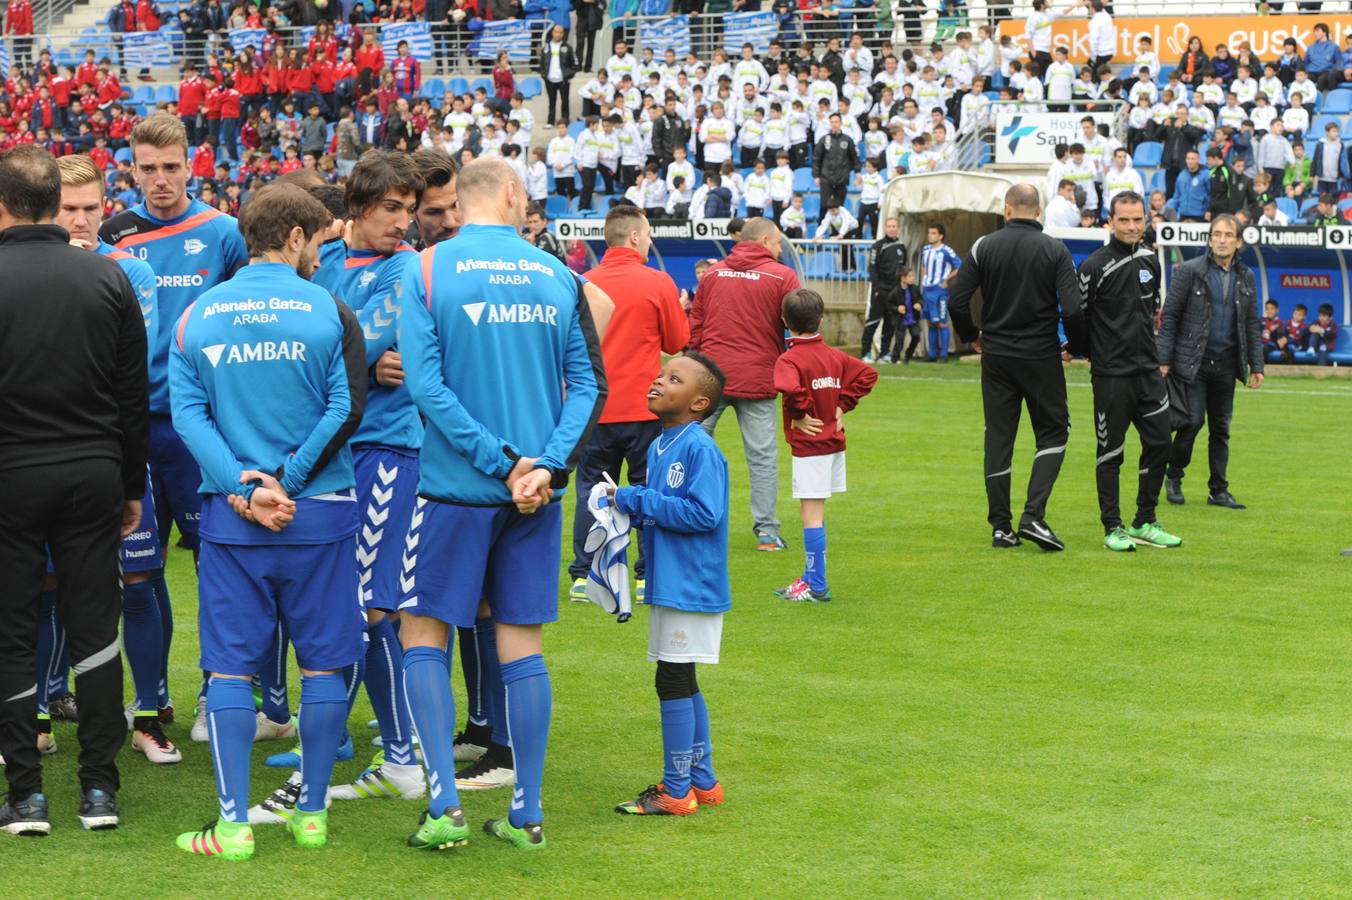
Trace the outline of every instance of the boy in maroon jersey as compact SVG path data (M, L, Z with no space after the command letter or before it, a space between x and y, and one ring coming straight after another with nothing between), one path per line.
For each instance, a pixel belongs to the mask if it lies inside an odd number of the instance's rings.
M821 294L802 288L785 296L781 306L783 322L790 333L789 349L777 359L774 372L775 389L783 395L784 431L792 453L792 489L794 498L800 499L806 561L803 576L773 593L785 600L809 602L826 602L832 598L826 582L826 538L824 526L824 503L829 496L846 491L844 415L875 387L878 375L873 368L825 344L818 330L825 306Z

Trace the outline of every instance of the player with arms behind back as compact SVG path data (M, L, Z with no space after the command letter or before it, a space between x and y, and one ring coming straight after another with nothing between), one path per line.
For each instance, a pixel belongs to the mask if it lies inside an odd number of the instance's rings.
M352 455L347 445L363 414L367 375L363 341L354 316L326 290L308 282L330 213L303 189L283 183L263 189L251 199L240 222L254 261L234 278L203 295L178 321L170 364L174 423L199 464L203 500L199 620L202 668L211 674L207 694L207 718L220 812L218 821L179 836L178 847L195 855L241 859L253 856L253 834L247 820L250 752L256 725L252 679L263 667L280 620L287 621L301 672L301 790L290 828L301 847L322 847L327 836L326 792L347 715L346 683L340 672L364 653L352 539L359 525Z

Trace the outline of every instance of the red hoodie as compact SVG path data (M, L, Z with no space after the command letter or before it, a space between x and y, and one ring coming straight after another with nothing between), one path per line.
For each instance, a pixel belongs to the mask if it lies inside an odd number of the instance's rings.
M849 413L875 385L879 376L873 368L826 344L819 334L808 337L791 337L789 349L777 359L774 370L775 387L783 396L783 424L785 436L795 457L827 456L845 450L845 433L836 416L836 409ZM820 433L812 436L791 427L791 422L809 414L823 423Z
M602 351L607 379L607 398L599 422L608 423L651 421L657 417L647 410L647 390L661 370L661 353L675 354L684 348L689 339L689 326L680 304L677 288L670 276L646 265L635 250L627 247L613 247L607 250L601 263L586 273L587 279L607 293L616 304L602 343Z
M761 244L743 240L736 245L728 257L708 269L701 280L690 310L691 347L709 355L727 375L726 396L762 400L776 396L773 367L784 348L781 308L783 297L802 286L793 270L781 263Z

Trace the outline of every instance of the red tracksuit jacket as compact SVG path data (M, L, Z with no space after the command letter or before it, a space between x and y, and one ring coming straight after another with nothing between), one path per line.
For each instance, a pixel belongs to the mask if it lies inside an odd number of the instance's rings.
M849 413L875 386L878 376L875 370L861 361L825 344L820 335L790 338L790 348L777 359L774 371L775 388L783 397L783 428L793 456L803 457L828 455L845 450L845 431L837 422L836 409ZM791 427L791 422L807 414L823 422L820 434L810 435Z

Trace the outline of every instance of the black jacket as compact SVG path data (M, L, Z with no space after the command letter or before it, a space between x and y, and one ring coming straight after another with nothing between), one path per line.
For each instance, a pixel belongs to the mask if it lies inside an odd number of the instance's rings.
M581 32L591 32L598 31L602 26L606 8L605 3L600 0L573 0L573 8L576 12L576 31Z
M1183 382L1193 382L1200 367L1210 329L1211 302L1207 276L1210 263L1210 253L1189 260L1178 267L1168 286L1156 342L1158 358L1161 365L1169 365ZM1237 258L1232 262L1235 270L1234 296L1237 347L1235 377L1241 382L1246 381L1248 372L1263 373L1264 365L1256 283L1253 271Z
M1106 245L1093 253L1082 262L1079 269L1080 288L1084 296L1089 342L1089 356L1094 376L1128 376L1158 370L1154 326L1161 283L1160 265L1156 254L1141 245L1130 246L1112 237Z
M1058 316L1063 322L1071 351L1082 353L1085 342L1083 299L1072 258L1064 243L1043 234L1041 223L1027 219L1010 219L1000 231L981 237L974 243L949 287L949 312L960 339L969 342L980 336L983 354L1039 360L1058 357L1062 349L1057 327ZM978 287L983 294L980 331L972 318L971 300Z
M1200 128L1192 125L1176 126L1170 121L1161 127L1158 136L1162 144L1162 165L1166 168L1182 169L1186 164L1186 157L1188 152L1196 149L1198 142L1204 134Z
M0 270L6 273L0 285L0 456L0 470L101 459L119 462L124 497L139 500L144 493L149 431L147 345L144 320L135 291L117 263L98 254L70 246L68 233L56 225L17 225L0 232Z
M653 125L652 134L652 143L653 155L664 165L674 160L674 149L679 146L687 146L692 131L686 120L678 114L669 115L664 112Z
M813 155L812 169L814 178L820 178L824 183L835 184L847 183L852 174L858 167L858 149L854 140L844 133L838 134L827 133L817 142Z
M575 53L571 45L566 40L561 44L560 53L560 65L565 86L578 70L578 66ZM550 43L547 35L541 43L536 66L537 72L542 79L548 82L550 63L549 47Z
M1234 174L1227 164L1223 163L1210 171L1210 204L1209 209L1213 216L1224 213L1234 214L1244 209L1246 199L1243 192L1236 183Z
M898 269L908 262L907 247L901 241L884 236L876 241L870 248L868 258L868 273L874 290L886 294L898 286Z

